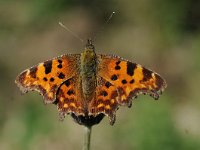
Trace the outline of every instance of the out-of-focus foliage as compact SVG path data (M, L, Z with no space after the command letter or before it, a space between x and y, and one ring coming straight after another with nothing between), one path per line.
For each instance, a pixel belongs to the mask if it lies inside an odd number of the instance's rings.
M15 77L23 70L42 61L67 53L81 53L85 45L58 25L59 20L82 38L95 37L96 53L101 53L114 54L138 63L154 70L161 74L167 81L168 87L161 97L159 101L153 101L151 97L147 96L140 96L135 100L131 109L121 107L117 113L117 120L114 126L110 126L107 117L98 125L93 127L92 140L92 149L126 149L145 150L143 149L156 150L175 150L179 149L184 150L196 150L200 149L200 95L199 97L200 74L200 2L195 0L126 0L122 1L118 0L92 0L62 0L58 1L54 0L38 0L30 1L20 0L16 1L10 0L0 0L0 7L0 120L0 150L20 150L57 149L61 150L70 149L80 149L83 142L83 127L75 124L69 115L63 122L59 122L56 106L52 105L43 105L42 98L35 92L31 92L21 97L19 90L14 83ZM117 12L107 25L106 20L113 11Z

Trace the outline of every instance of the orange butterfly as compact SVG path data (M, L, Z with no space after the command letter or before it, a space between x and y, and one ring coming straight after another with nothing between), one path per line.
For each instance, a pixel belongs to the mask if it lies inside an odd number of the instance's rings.
M148 94L157 100L167 85L164 79L159 76L158 74L135 63L128 61L117 56L97 54L95 52L95 48L91 40L88 40L85 50L80 54L73 54L63 55L41 63L22 72L16 79L17 84L24 93L33 90L38 91L43 97L45 103L52 103L57 105L61 118L65 117L66 114L70 114L80 125L91 126L100 122L105 115L109 117L110 123L112 126L115 121L116 111L120 105L126 105L131 108L132 99L141 93Z

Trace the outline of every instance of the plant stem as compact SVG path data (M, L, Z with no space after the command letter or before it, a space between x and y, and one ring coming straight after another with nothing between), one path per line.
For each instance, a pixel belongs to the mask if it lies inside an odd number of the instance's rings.
M91 131L92 127L90 126L85 126L84 140L83 150L90 150L90 145L91 135Z

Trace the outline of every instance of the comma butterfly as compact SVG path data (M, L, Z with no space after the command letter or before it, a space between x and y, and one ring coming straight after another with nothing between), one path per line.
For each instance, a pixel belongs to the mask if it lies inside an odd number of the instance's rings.
M116 111L120 105L125 105L131 108L132 101L138 94L148 94L155 99L158 99L160 95L167 85L164 79L158 74L137 64L113 55L104 55L95 53L95 48L91 40L88 40L84 51L80 54L71 54L63 55L41 63L24 71L17 77L15 81L22 91L24 93L32 90L37 91L43 96L45 103L52 103L57 105L60 116L64 118L66 114L70 114L75 120L79 124L87 126L91 126L100 122L104 116L109 116L110 124L113 125L115 121Z

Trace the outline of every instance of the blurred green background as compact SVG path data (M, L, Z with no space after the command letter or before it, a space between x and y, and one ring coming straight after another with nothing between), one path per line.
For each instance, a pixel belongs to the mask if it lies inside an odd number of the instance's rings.
M99 125L93 127L91 148L97 150L105 149L110 150L118 149L135 150L200 150L200 98L199 94L200 76L200 1L196 0L100 0L36 0L32 1L22 0L0 0L0 118L0 150L39 150L37 149L59 150L82 149L84 127L74 123L69 115L63 122L59 121L56 106L52 105L44 105L41 96L36 92L31 92L23 96L21 95L19 90L14 83L15 78L20 72L29 67L45 60L67 53L81 53L85 45L57 24L60 20L70 29L84 39L97 35L95 43L97 53L115 54L143 65L156 71L164 77L168 83L168 87L161 97L159 101L154 101L151 97L141 95L135 100L131 109L122 106L117 113L117 119L114 126L110 126L107 116ZM108 24L105 23L112 11L117 12Z

